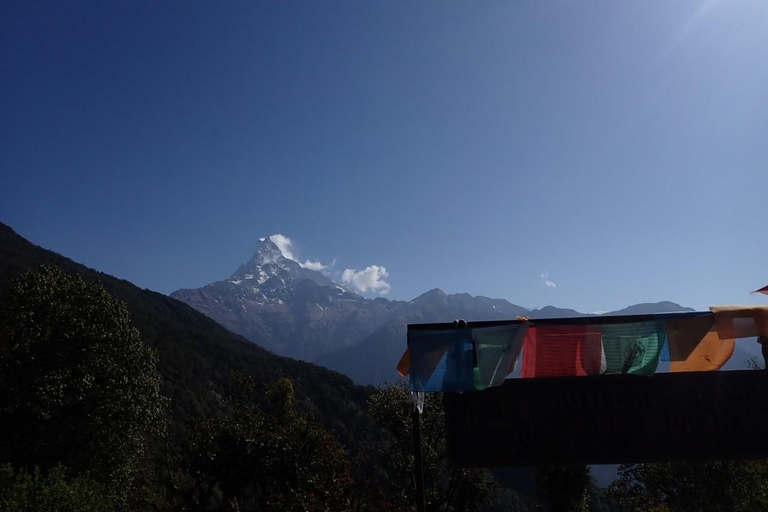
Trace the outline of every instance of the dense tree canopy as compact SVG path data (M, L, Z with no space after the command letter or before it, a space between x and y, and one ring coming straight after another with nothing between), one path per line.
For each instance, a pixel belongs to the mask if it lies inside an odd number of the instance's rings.
M682 512L686 511L719 512L763 511L768 510L768 464L764 461L734 461L730 462L704 462L624 465L620 467L619 479L610 486L608 494L628 512Z
M37 468L30 470L24 469L16 470L9 464L2 464L0 468L0 510L4 512L40 512L45 511L68 512L114 512L120 509L118 504L111 499L109 488L84 475L70 476L64 466L51 467L45 475Z
M238 510L318 512L351 510L353 504L351 463L346 452L312 416L297 411L293 386L290 380L282 379L270 386L263 402L256 404L246 394L234 397L231 411L219 415L193 421L190 439L181 449L173 476L173 497L169 500L182 510Z
M147 438L160 424L163 408L154 352L140 340L138 331L132 327L126 305L110 296L101 285L85 283L81 278L68 276L55 267L46 266L17 279L3 301L5 306L0 314L0 439L0 460L18 468L35 466L47 472L61 463L74 473L88 473L97 481L107 483L118 493L124 493L132 487L135 476L145 464Z

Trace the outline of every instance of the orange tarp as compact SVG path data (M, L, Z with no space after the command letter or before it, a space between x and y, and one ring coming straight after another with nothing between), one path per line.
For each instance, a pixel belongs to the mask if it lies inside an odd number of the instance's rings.
M671 319L667 320L667 339L670 358L670 372L711 371L718 370L730 359L736 343L733 338L721 339L713 316L702 316L690 318Z

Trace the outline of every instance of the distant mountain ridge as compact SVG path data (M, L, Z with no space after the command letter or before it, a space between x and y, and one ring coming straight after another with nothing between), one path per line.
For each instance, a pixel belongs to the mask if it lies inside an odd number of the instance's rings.
M604 314L605 316L628 315L654 314L655 313L679 311L696 311L691 308L684 308L673 302L663 301L656 303L642 303L630 306L626 308Z
M373 384L397 378L394 368L405 347L406 324L411 323L443 322L461 318L470 321L513 319L518 316L545 318L592 316L573 310L549 306L533 310L499 299L471 295L466 293L448 294L437 288L428 291L410 301L394 301L381 298L369 299L351 291L320 272L308 268L285 255L269 236L261 239L253 257L237 269L229 279L213 283L199 289L184 289L173 292L170 296L189 304L234 332L275 353L317 363L347 375L358 383ZM653 304L640 304L607 314L641 314L693 310L671 302L661 302Z

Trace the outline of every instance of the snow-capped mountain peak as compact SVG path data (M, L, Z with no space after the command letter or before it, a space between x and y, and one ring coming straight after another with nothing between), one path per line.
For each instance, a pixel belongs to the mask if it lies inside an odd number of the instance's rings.
M227 281L231 284L246 286L250 289L258 288L258 292L266 294L267 300L272 295L269 291L275 291L279 288L290 287L303 280L310 280L321 286L334 287L338 284L320 272L307 268L296 260L294 256L290 251L290 246L283 243L287 239L281 235L274 235L260 239L256 251L250 260L240 266Z
M218 321L226 327L278 353L308 359L316 358L321 354L342 348L372 333L379 319L397 306L395 302L367 299L347 289L319 271L311 269L309 263L300 263L288 239L280 234L260 239L251 258L240 266L228 279L215 282L194 290L177 290L172 296L184 301Z
M260 264L280 263L283 260L288 259L277 244L273 240L274 234L272 237L262 238L259 239L259 243L254 258L258 257Z

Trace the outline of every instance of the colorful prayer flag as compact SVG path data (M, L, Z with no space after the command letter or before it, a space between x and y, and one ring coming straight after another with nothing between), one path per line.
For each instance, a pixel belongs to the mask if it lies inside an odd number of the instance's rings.
M671 319L667 320L667 336L670 359L670 372L711 371L720 369L730 358L735 347L735 339L721 339L715 326L714 315L703 315L694 317Z
M529 328L523 349L523 365L522 378L596 375L600 373L602 356L601 343L601 331L599 325L557 325L545 324L536 326L534 322L534 326Z
M768 339L768 306L717 306L711 308L711 313L679 313L604 319L549 319L540 323L524 319L491 327L452 327L450 323L408 330L408 347L397 366L400 376L410 375L411 391L450 392L475 391L501 385L514 366L522 351L523 366L521 376L527 378L621 374L653 375L660 360L670 361L670 372L711 371L720 369L733 354L736 338L751 338Z
M508 375L514 368L515 364L518 359L528 330L529 324L525 322L521 324L484 328L472 329L477 355L477 369L475 383L478 389L501 385Z
M665 321L648 321L644 322L609 324L602 325L602 342L606 365L603 374L633 374L649 376L654 374L658 365L660 354L666 338Z

